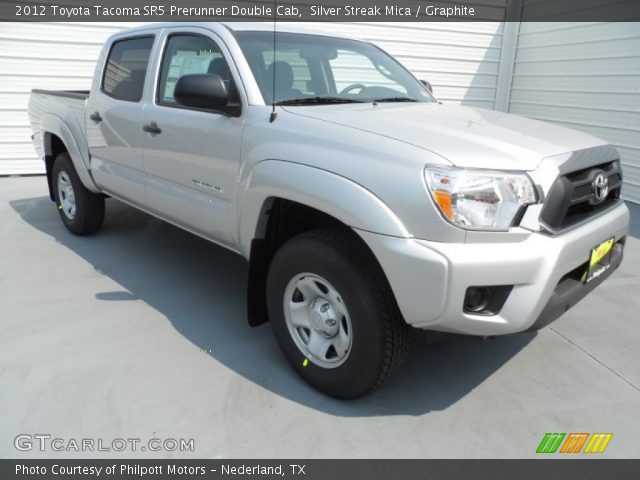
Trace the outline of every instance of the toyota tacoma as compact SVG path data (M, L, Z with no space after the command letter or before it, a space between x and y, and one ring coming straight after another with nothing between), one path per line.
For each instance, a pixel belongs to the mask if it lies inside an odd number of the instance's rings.
M111 35L99 56L90 91L32 91L29 108L34 145L45 164L49 191L64 225L75 235L90 235L100 230L105 214L105 199L115 198L240 254L249 261L247 319L252 326L270 322L283 353L300 376L322 392L340 398L354 398L375 390L398 368L406 352L409 327L487 337L540 329L560 316L613 273L621 262L630 215L621 197L622 175L617 149L596 137L563 127L500 112L439 103L427 82L422 82L383 50L368 42L286 26L233 23L173 23L141 26Z

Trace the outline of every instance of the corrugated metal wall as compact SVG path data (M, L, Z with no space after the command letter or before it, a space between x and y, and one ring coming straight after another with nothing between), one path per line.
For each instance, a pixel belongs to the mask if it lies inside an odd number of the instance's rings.
M88 89L93 72L94 62L105 38L113 32L135 24L99 23L3 23L0 27L0 174L41 173L44 165L36 157L30 141L30 132L26 110L29 92L33 88L62 89ZM322 31L342 33L373 41L395 56L419 77L431 81L436 94L442 101L490 108L494 106L502 37L502 23L435 23L418 23L322 24Z
M587 132L607 140L618 148L624 168L625 180L623 195L628 200L640 203L640 23L523 23L520 27L508 111L560 124Z
M43 171L43 162L37 159L30 138L31 133L27 115L27 104L30 90L34 88L57 89L89 89L96 58L106 37L129 24L103 23L1 23L0 28L0 174L38 173Z
M508 111L577 128L604 138L618 147L625 169L624 196L640 203L640 23L522 23L519 30ZM111 33L135 24L118 23L3 23L0 29L0 174L40 173L44 167L32 148L26 110L29 92L33 88L68 89L89 89L95 60L105 38ZM442 101L494 109L503 38L503 23L435 23L328 23L322 25L322 31L348 34L375 42L397 58L419 77L430 81L438 98Z

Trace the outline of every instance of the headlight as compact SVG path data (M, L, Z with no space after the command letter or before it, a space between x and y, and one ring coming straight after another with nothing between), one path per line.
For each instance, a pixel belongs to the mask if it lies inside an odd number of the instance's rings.
M460 168L435 165L426 167L425 172L426 182L434 201L445 218L456 225L470 229L505 230L511 227L521 208L526 205L536 203L536 195L534 185L525 173Z

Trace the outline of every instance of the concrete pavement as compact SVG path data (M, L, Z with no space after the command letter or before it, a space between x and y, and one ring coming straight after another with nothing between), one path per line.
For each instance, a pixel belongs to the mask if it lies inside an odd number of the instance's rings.
M545 432L613 432L605 457L640 457L640 294L640 240L630 236L621 270L564 316L542 332L486 340L448 335L430 346L418 334L407 364L379 393L360 400L343 403L320 395L297 378L280 353L268 325L253 329L245 323L246 263L238 256L111 199L107 203L107 216L103 230L93 237L75 237L66 231L47 195L44 177L0 178L0 391L0 457L128 457L224 457L255 458L278 457L416 458L431 457L532 457ZM194 438L194 452L94 453L17 451L13 439L21 434L45 433L64 438Z

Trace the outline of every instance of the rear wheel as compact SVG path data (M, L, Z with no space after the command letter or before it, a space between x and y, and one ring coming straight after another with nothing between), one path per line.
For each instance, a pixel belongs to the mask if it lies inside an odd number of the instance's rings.
M88 190L81 182L70 158L67 153L61 153L55 160L52 171L52 182L54 193L54 198L61 218L68 230L77 235L88 235L97 232L102 225L105 212L104 197Z
M355 398L369 393L382 385L403 360L407 350L407 327L399 311L386 279L372 256L352 233L339 230L320 230L303 234L291 239L280 248L271 263L267 283L267 303L273 330L283 352L297 373L310 384L324 393L339 398Z

